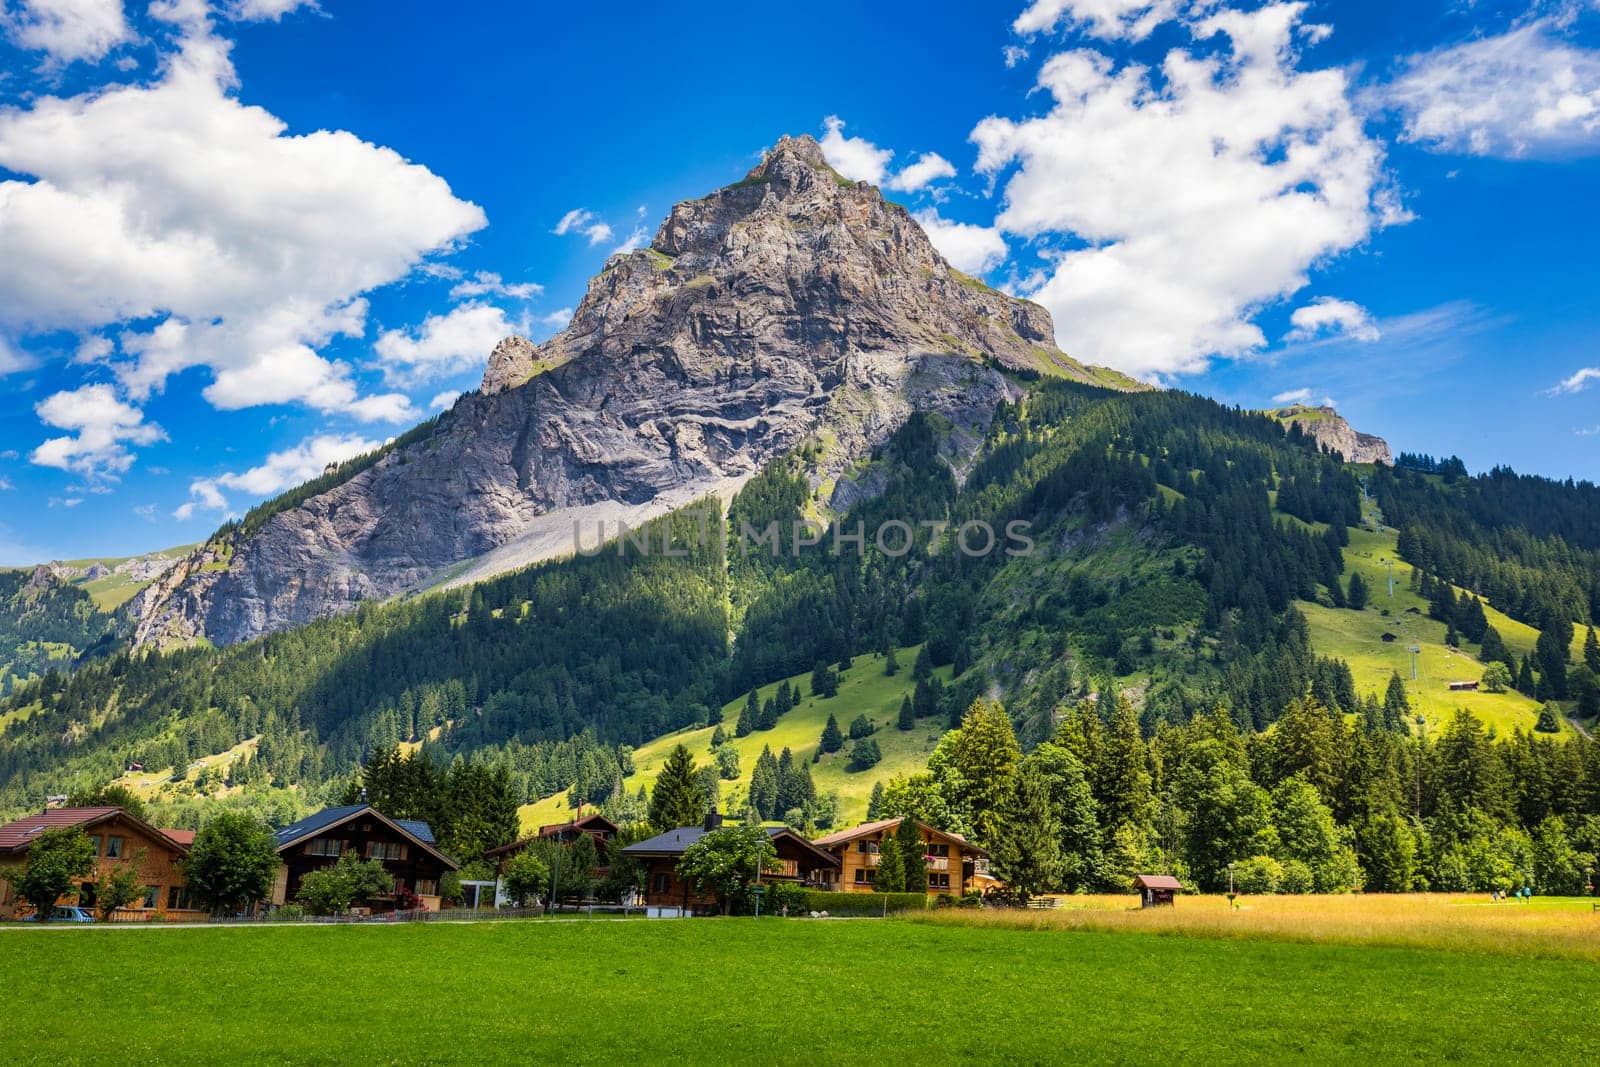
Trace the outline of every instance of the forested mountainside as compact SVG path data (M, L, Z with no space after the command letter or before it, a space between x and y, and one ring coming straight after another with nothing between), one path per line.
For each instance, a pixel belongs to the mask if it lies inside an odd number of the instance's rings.
M89 593L54 574L49 567L41 566L26 570L0 570L0 697L8 696L17 685L52 671L71 671L82 657L107 652L116 642L118 627L113 615L99 610Z

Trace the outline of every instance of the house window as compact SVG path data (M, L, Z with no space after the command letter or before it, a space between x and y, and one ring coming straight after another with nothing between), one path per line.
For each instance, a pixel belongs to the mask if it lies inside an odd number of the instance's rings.
M930 889L948 889L950 886L950 877L948 873L939 874L931 872L928 876L928 884Z
M407 856L407 846L400 843L378 842L369 842L366 849L367 858L382 860L404 860Z
M187 888L182 886L171 886L168 893L168 910L191 910L193 906Z
M123 838L118 836L111 836L106 839L105 857L114 859L121 857L123 852Z
M93 850L93 855L99 856L101 849L102 839L100 835L90 835L89 837Z
M857 884L865 884L867 871L864 869L856 869L854 879Z
M314 856L326 856L337 857L344 851L345 844L344 840L319 838L313 840L307 845L306 854Z
M947 844L928 844L926 847L927 851L927 855L942 858L947 858L950 854L950 846Z
M667 874L663 873L658 873L653 876L652 883L652 892L659 894L664 894L667 892L669 879Z
M418 879L415 886L415 891L418 896L434 896L438 895L438 890L437 881L430 879Z
M138 906L144 909L154 909L158 906L159 894L159 887L155 886L148 886L143 897Z

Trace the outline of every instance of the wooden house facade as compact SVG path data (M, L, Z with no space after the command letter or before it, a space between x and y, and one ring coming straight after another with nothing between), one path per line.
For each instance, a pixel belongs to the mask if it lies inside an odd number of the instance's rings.
M29 848L40 833L49 828L74 827L84 830L94 848L94 866L90 873L79 880L75 890L57 900L58 906L95 907L95 888L103 871L111 869L134 869L145 892L143 897L112 915L114 921L199 919L203 914L189 898L181 865L193 835L159 830L120 807L100 806L50 809L0 827L0 919L25 918L33 909L17 898L8 873L24 866Z
M425 909L440 909L439 882L445 872L459 870L459 864L439 850L427 822L391 819L367 804L329 808L278 831L274 838L281 863L270 900L274 906L296 901L305 875L334 864L343 853L353 851L364 860L378 860L395 879L395 894L372 901L373 911L390 911L403 890L416 895Z
M645 870L641 891L646 905L682 908L688 910L708 910L717 906L714 897L695 894L692 887L678 875L677 866L685 851L708 833L722 826L721 816L712 811L701 826L680 827L621 849L623 853L640 861ZM838 862L835 856L787 827L766 827L776 851L779 868L762 874L763 882L781 881L801 884L815 888L825 888L837 881Z
M944 832L919 822L919 837L923 844L927 875L926 893L958 896L970 890L986 888L995 881L988 876L988 853L959 834ZM849 892L872 892L883 842L897 832L902 820L897 818L870 822L816 839L815 845L834 854L840 861L838 883L825 888Z

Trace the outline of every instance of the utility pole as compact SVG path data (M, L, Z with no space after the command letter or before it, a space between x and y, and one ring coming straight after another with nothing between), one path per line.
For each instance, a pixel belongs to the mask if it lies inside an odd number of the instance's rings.
M1388 596L1392 599L1394 596L1394 561L1391 559L1385 561L1387 570Z
M1421 650L1419 645L1413 644L1409 649L1411 656L1411 678L1414 682L1418 677L1418 656Z

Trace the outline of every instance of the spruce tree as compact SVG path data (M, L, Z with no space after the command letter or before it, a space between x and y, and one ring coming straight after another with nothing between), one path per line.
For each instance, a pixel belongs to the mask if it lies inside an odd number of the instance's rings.
M1015 779L992 835L991 858L994 872L1025 900L1056 888L1061 881L1060 824L1050 802L1046 784L1037 772L1025 768Z
M894 647L888 646L885 655L885 675L892 677L898 673L899 667L895 654ZM1591 628L1591 639L1593 636L1593 632Z
M912 676L915 681L921 682L931 677L933 666L931 655L925 643L918 653L913 665Z
M727 736L725 731L719 723L715 728L708 747L714 751L727 741Z
M769 747L764 746L753 771L749 792L750 805L762 821L773 819L777 810L779 785L778 778L778 764Z
M1589 625L1587 629L1583 650L1584 663L1596 676L1600 676L1600 641L1597 637L1594 625Z
M1516 689L1527 696L1533 697L1537 691L1537 684L1532 667L1532 655L1523 657L1517 677Z
M1398 672L1393 672L1388 684L1384 702L1384 713L1385 725L1392 730L1403 730L1409 719L1410 703L1405 686Z
M882 781L876 781L869 797L866 815L867 821L874 821L880 817L884 791Z
M736 723L735 733L736 737L746 737L757 728L761 718L761 706L758 694L755 689L751 689Z
M873 891L885 893L906 891L905 866L899 843L893 834L885 833L879 846L879 857L873 884Z
M830 698L836 695L838 690L838 676L825 661L819 660L812 673L811 684L813 696L821 698Z
M820 738L819 745L822 752L833 753L838 751L843 747L844 739L834 714L830 713Z
M921 838L921 827L917 820L905 816L896 830L895 838L903 872L903 884L906 892L926 891L928 885L926 850Z
M897 721L897 728L903 731L909 731L915 728L915 716L913 707L909 695L903 698Z
M692 755L686 747L679 743L670 753L655 784L650 800L648 818L653 827L662 832L682 826L699 825L705 813L705 798Z
M1346 599L1347 606L1352 610L1360 611L1364 609L1368 603L1369 591L1366 583L1359 572L1352 572L1349 582L1349 587Z
M769 698L762 707L757 725L758 730L766 731L776 728L779 714L775 698Z

